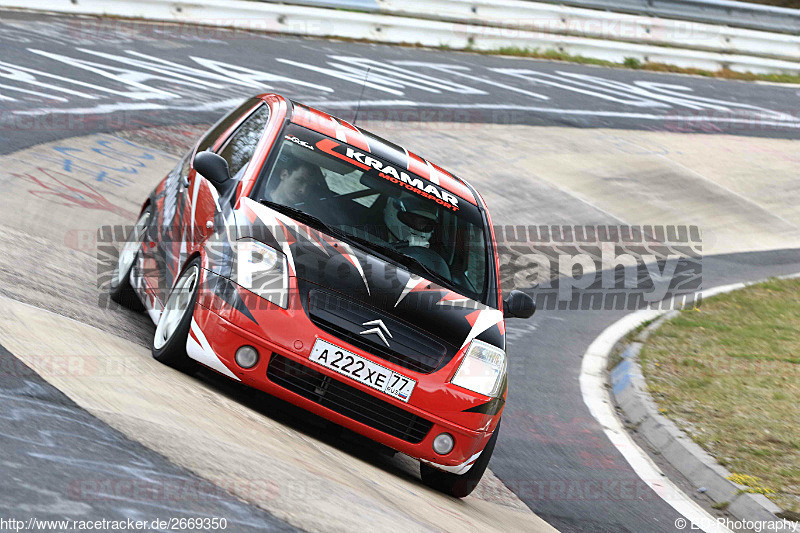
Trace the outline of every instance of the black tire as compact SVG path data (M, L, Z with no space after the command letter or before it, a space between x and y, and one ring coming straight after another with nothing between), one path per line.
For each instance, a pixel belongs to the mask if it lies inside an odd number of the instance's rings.
M136 312L141 312L145 311L145 307L135 292L130 283L130 274L137 257L138 257L138 250L133 257L133 258L120 277L120 259L123 253L122 248L119 252L118 261L111 278L110 285L109 296L111 300L123 306ZM152 208L148 205L142 213L126 239L126 244L136 237L137 228L142 220L147 217L148 221L152 214ZM141 244L144 234L137 240Z
M420 472L423 483L436 490L457 498L463 498L469 495L476 487L480 481L490 461L499 433L500 422L497 426L483 451L477 460L469 470L461 475L443 471L424 463L420 463Z
M191 372L197 368L197 363L186 354L186 346L198 293L201 259L197 257L188 263L176 280L175 285L169 295L157 327L151 347L152 355L156 360L180 371ZM187 275L191 275L192 271L197 276L196 281L190 291L185 291L188 298L188 302L169 337L159 343L158 336L162 334L162 320L167 319L167 312L171 305L174 297L179 297L181 283Z

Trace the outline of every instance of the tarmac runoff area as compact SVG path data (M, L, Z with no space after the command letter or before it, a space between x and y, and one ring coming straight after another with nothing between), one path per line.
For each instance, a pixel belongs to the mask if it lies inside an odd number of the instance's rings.
M240 403L204 381L185 376L153 361L146 346L154 331L146 316L98 308L97 261L93 237L98 226L133 222L141 201L177 160L168 152L111 135L92 135L40 145L0 158L0 189L5 209L0 211L0 287L5 311L0 318L0 343L82 407L131 438L298 527L313 530L341 530L368 522L378 528L547 531L551 529L489 473L474 496L459 502L428 490L417 481L415 463L404 457L366 460ZM404 124L398 126L361 124L467 178L484 195L496 224L694 224L703 230L703 254L800 247L800 189L795 184L800 171L799 141L638 131L457 124Z

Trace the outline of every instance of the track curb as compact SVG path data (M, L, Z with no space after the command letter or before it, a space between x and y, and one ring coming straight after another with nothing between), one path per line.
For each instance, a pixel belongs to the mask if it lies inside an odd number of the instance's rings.
M776 532L787 531L785 527L781 528L782 520L775 516L783 510L763 495L743 492L747 487L733 482L728 479L732 474L697 444L673 422L659 412L655 402L647 390L638 357L643 344L652 333L665 322L678 315L678 310L664 312L630 341L625 338L639 326L630 326L620 340L607 351L606 358L617 349L623 359L607 374L611 385L610 394L617 404L618 414L627 430L641 435L656 453L660 455L699 489L703 487L705 493L716 503L728 503L726 511L739 520L772 524L772 528L766 527L760 531ZM734 291L765 281L732 284L703 291L702 298ZM789 279L800 277L798 273L778 278Z

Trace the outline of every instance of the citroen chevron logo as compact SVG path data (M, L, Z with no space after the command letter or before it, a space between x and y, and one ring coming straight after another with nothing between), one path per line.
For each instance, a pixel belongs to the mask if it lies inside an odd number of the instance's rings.
M382 320L378 319L370 321L361 324L364 326L376 326L374 327L360 332L361 335L376 334L385 344L388 348L390 346L388 342L384 333L390 338L393 338L392 334Z

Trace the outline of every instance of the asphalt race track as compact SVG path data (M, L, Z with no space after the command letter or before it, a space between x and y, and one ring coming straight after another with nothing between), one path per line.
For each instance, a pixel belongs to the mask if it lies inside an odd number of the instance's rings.
M137 23L88 17L59 17L5 12L0 33L3 49L0 66L3 103L16 112L0 117L17 135L8 136L1 149L6 152L31 145L18 131L32 129L37 142L74 134L80 126L89 131L112 131L139 125L206 122L231 106L231 101L261 90L290 93L294 99L338 112L347 120L359 97L366 67L371 67L361 111L371 111L373 120L383 118L391 120L547 125L729 133L795 138L800 127L797 111L798 88L572 65L561 63L354 43L316 41L200 27Z
M510 398L488 480L463 502L433 494L414 479L413 465L383 455L351 435L338 434L286 406L240 390L214 375L181 376L149 361L145 347L154 329L147 318L121 310L98 309L95 251L80 244L102 224L131 223L144 196L204 128L244 96L271 90L352 119L366 69L370 67L358 124L397 141L469 179L486 198L496 224L693 224L703 228L702 288L800 271L800 116L800 87L758 84L423 49L327 41L178 26L0 11L0 262L0 299L7 310L0 322L0 459L5 479L0 491L0 514L43 518L225 516L233 529L363 529L367 523L398 524L413 530L548 528L537 517L564 532L672 532L679 514L634 472L589 413L578 384L582 356L597 334L630 311L540 310L531 321L508 321ZM69 349L70 335L87 340L80 354L102 353L129 371L77 376L42 359ZM217 453L211 443L253 442L259 431L272 431L277 441L304 449L308 461L301 465L275 445L264 450L276 463L260 465L258 455ZM316 476L324 477L321 487L348 486L342 501L306 489ZM280 466L272 485L247 485L247 465L266 475ZM203 450L202 433L191 434L192 415L201 417L210 443ZM315 497L332 518L311 517ZM350 511L333 509L351 496L361 498ZM177 445L195 442L199 454L190 457ZM153 487L180 487L172 499ZM25 333L24 323L38 323L41 329ZM281 483L298 479L293 491ZM676 478L689 493L695 488Z

